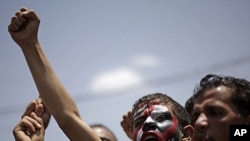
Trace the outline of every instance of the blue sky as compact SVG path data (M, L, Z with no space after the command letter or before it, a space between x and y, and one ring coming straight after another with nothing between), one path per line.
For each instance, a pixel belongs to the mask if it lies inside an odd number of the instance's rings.
M151 0L125 1L110 0L74 1L57 0L53 1L9 0L2 0L0 7L1 11L0 22L1 43L0 60L1 67L0 80L0 124L1 140L13 140L12 129L19 120L27 104L39 95L20 49L12 40L7 31L7 27L13 14L23 6L34 9L41 18L39 37L44 50L54 69L67 89L71 93L77 104L83 118L88 123L103 123L112 129L120 141L128 140L120 125L121 116L130 109L135 100L146 94L160 92L168 94L183 105L185 101L191 94L196 83L207 73L215 73L236 76L250 80L250 26L250 2L246 0L234 1L224 1L220 0L202 1L198 0L186 1ZM46 134L46 140L68 140L52 118Z

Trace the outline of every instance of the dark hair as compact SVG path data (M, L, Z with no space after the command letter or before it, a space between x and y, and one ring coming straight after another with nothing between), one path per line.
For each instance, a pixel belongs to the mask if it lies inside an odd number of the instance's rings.
M106 130L111 133L115 140L116 141L117 141L117 139L115 135L108 127L104 125L99 123L94 123L96 124L90 124L89 126L92 128L102 128Z
M186 102L185 101L185 106L184 106L189 115L191 115L193 110L194 102L194 98L192 95L191 98L190 96Z
M205 92L206 91L215 88L219 86L224 86L230 89L231 91L231 100L232 102L236 107L239 112L242 116L248 116L250 113L250 82L244 79L242 79L230 76L226 76L211 74L209 74L207 75L201 79L200 83L195 86L194 93L194 99L204 94Z
M194 125L194 121L193 120L192 115L194 104L194 96L192 95L193 96L189 97L185 103L185 108L187 112L189 115L189 116L191 123L192 127Z
M179 123L180 129L184 129L182 128L186 126L186 125L190 125L190 120L188 114L183 106L182 106L177 102L167 95L166 94L158 93L152 93L154 94L149 94L144 96L138 100L137 100L133 106L132 115L138 107L142 104L150 103L151 102L155 100L159 100L159 103L167 104L171 104L172 105L172 109L173 113L177 118Z

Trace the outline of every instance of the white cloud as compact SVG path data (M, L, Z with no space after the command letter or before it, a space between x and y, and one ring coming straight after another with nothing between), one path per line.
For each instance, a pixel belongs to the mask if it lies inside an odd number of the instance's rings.
M129 68L123 67L109 71L105 72L104 72L96 76L91 83L90 86L91 91L95 93L108 93L108 92L112 93L118 91L125 90L133 87L142 84L142 79L138 73L133 70Z
M138 66L149 67L154 67L158 66L159 62L156 57L155 57L151 55L141 55L137 56L132 59L132 63Z

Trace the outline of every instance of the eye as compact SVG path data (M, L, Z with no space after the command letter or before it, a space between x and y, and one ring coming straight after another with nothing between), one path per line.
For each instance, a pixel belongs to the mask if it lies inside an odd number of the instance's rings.
M208 108L207 112L208 116L215 117L219 117L223 115L224 113L223 109L221 109L217 107L211 107L209 108Z
M158 114L155 119L156 121L161 122L167 120L172 120L172 118L171 113L167 112L166 113Z
M158 117L157 115L156 121L161 122L165 120L166 119L164 115L159 115Z
M100 141L111 141L109 139L105 138L101 138L103 137L99 138L102 140Z
M209 115L214 116L219 116L223 114L223 112L219 110L211 110L210 112L209 110Z

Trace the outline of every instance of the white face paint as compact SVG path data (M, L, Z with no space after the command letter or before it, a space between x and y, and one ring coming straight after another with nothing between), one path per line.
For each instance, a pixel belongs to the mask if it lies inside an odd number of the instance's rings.
M155 139L158 141L164 141L168 140L177 133L178 125L178 123L175 117L171 113L167 106L158 104L153 104L151 105L146 105L139 109L135 113L133 117L134 133L134 140L139 141L144 141L148 139Z

